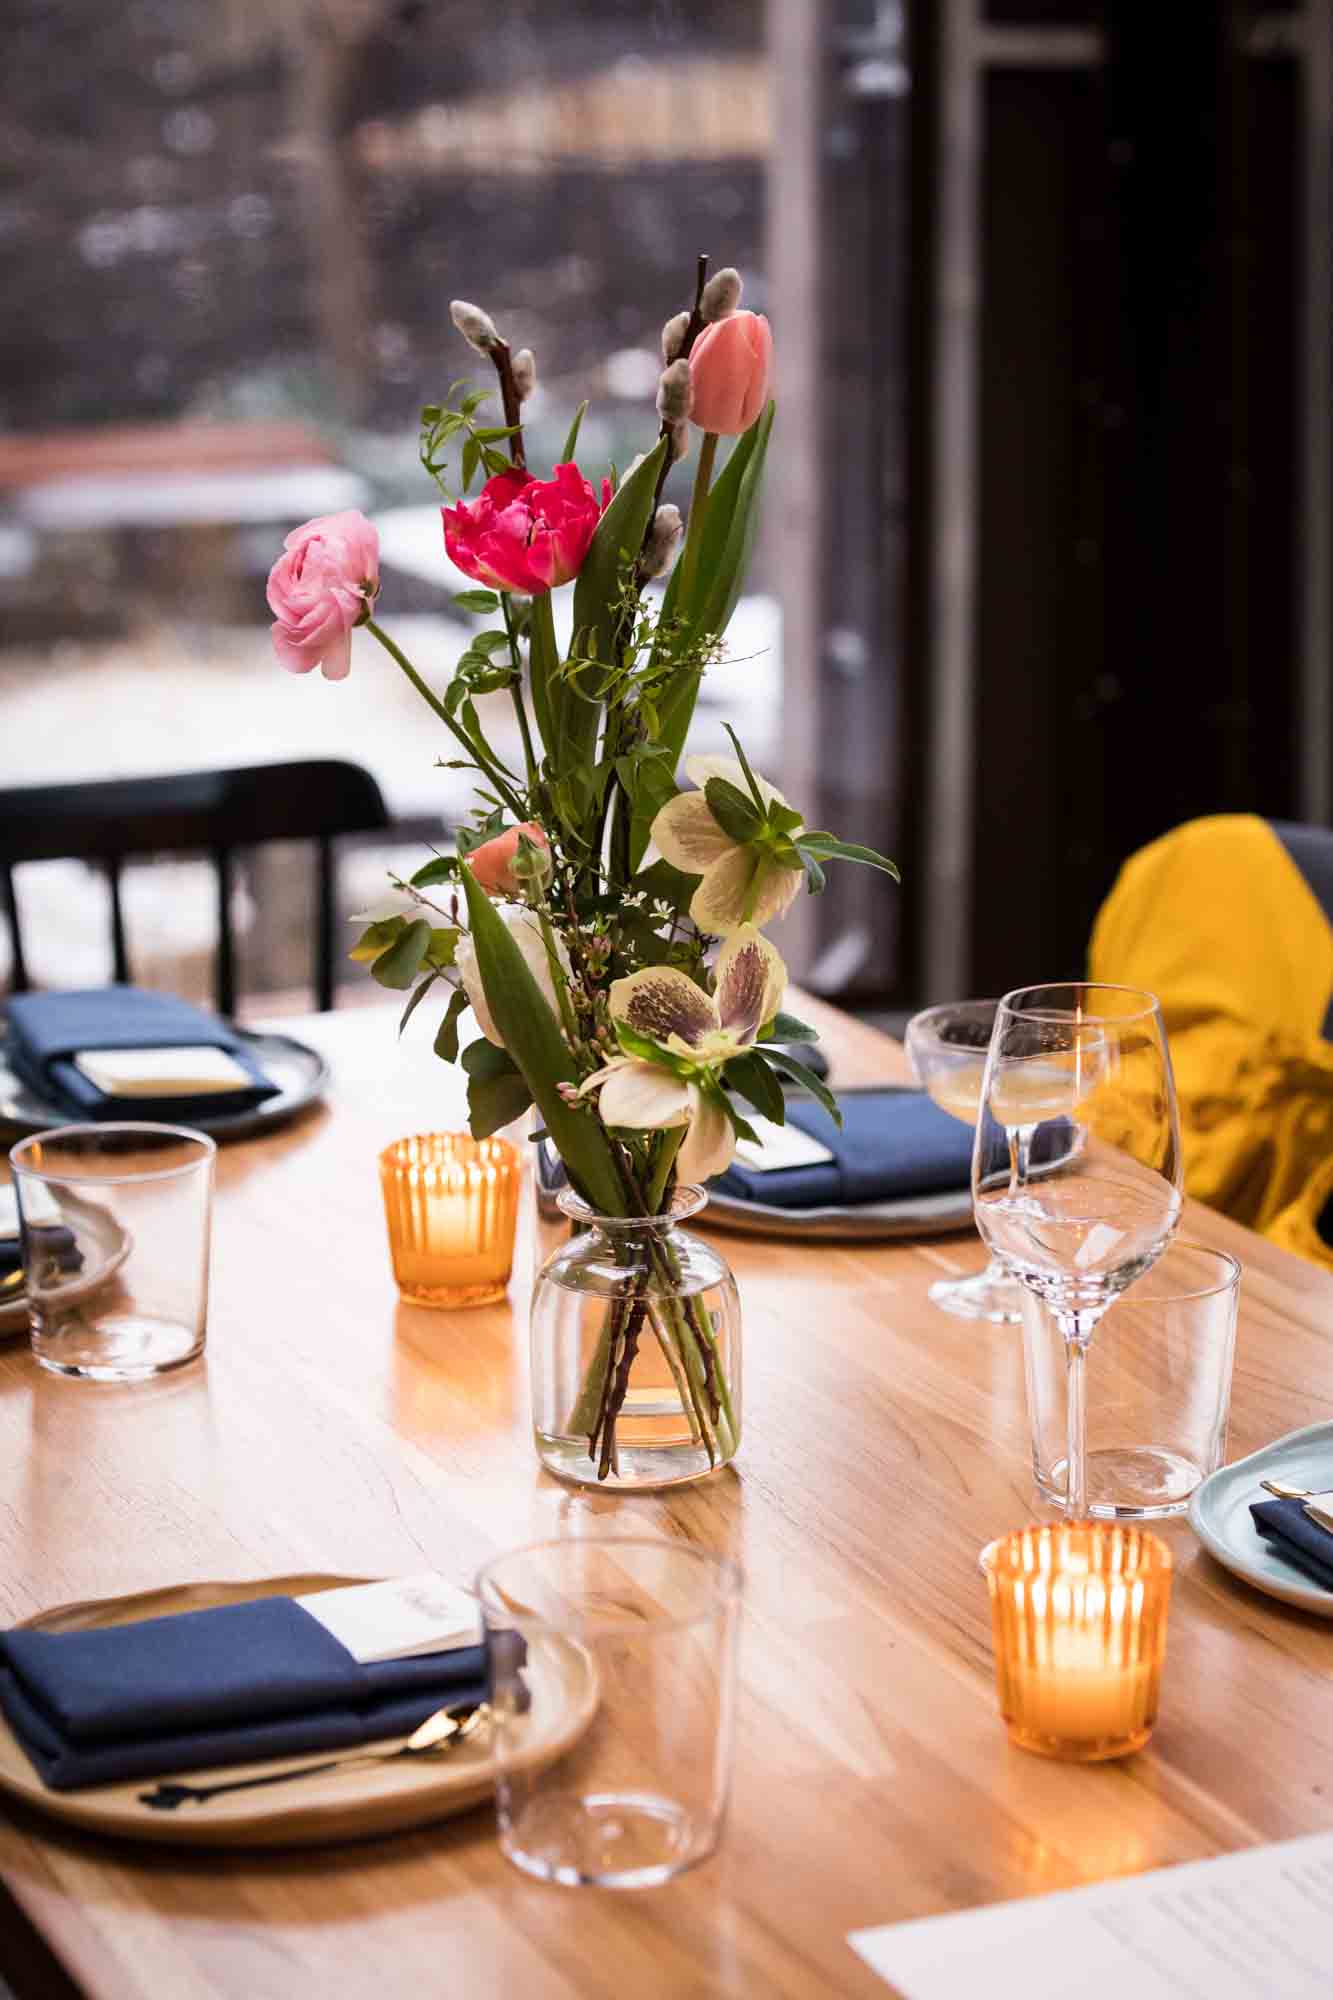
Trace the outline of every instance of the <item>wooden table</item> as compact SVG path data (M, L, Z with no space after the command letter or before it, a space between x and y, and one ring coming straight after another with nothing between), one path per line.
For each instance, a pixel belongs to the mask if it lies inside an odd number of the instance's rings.
M288 1024L329 1051L337 1078L328 1107L281 1134L221 1153L207 1364L145 1388L102 1388L43 1376L20 1346L0 1358L0 1614L15 1620L54 1603L182 1581L324 1568L376 1575L435 1566L462 1581L494 1550L553 1532L656 1530L738 1555L748 1574L733 1812L720 1854L667 1889L626 1896L530 1883L501 1861L486 1811L416 1834L354 1848L246 1856L116 1848L16 1813L0 1816L0 1877L11 1899L0 1930L0 1968L19 1991L115 2000L382 2000L448 1993L462 2000L614 2000L887 1994L844 1942L854 1927L1070 1886L1325 1827L1333 1814L1333 1631L1231 1581L1177 1524L1166 1529L1179 1563L1161 1722L1149 1751L1120 1766L1060 1766L1009 1749L995 1709L979 1545L1034 1514L1017 1332L951 1320L927 1303L932 1279L982 1262L973 1237L873 1249L724 1239L744 1290L746 1435L736 1470L674 1496L621 1499L569 1490L538 1471L527 1435L524 1260L508 1307L447 1316L398 1305L388 1270L375 1151L399 1133L461 1122L457 1076L432 1058L424 1022L399 1047L380 1008ZM1245 1261L1231 1446L1234 1453L1333 1411L1333 1279L1195 1207L1186 1226ZM811 1004L844 1083L900 1076L896 1045Z

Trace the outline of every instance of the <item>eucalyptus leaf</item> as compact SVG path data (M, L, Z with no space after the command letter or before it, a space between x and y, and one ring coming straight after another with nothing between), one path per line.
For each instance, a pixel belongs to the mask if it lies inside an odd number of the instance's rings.
M765 1041L785 1044L814 1043L820 1039L819 1032L792 1014L780 1011L765 1025L761 1039Z
M435 885L450 879L457 872L457 856L435 856L416 871L410 879L414 887L423 888Z
M433 1042L434 1053L447 1062L457 1062L459 1052L458 1023L468 1004L466 992L460 986L452 991L447 1009Z
M491 590L477 589L454 593L453 602L461 609L470 613L483 614L499 609L500 598Z
M441 975L438 971L432 970L418 984L413 991L400 1018L398 1031L400 1038L413 1013Z
M469 1044L462 1054L462 1065L469 1079L467 1092L470 1130L475 1139L487 1138L520 1116L534 1100L525 1079L506 1051L484 1039Z
M431 926L424 918L406 925L392 945L375 960L371 968L372 975L378 983L391 989L405 991L413 984L431 940Z

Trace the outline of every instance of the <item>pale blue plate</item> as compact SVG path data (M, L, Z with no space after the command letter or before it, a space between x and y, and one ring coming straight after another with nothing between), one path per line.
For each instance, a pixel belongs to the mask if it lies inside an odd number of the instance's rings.
M1192 1494L1187 1518L1200 1540L1218 1562L1254 1588L1324 1618L1333 1618L1333 1589L1323 1588L1277 1555L1255 1527L1249 1511L1251 1503L1271 1498L1259 1484L1264 1477L1315 1490L1333 1490L1333 1422L1322 1422L1293 1432L1207 1477Z

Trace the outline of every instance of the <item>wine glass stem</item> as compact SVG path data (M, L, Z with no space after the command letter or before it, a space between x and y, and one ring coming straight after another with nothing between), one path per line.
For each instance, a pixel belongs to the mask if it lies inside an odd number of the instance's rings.
M1083 1519L1087 1512L1086 1467L1086 1418L1085 1395L1086 1349L1077 1339L1066 1342L1067 1376L1066 1514L1069 1519Z
M1081 1519L1087 1516L1087 1471L1085 1377L1087 1349L1101 1310L1055 1311L1055 1316L1065 1343L1067 1368L1066 1511L1067 1519Z

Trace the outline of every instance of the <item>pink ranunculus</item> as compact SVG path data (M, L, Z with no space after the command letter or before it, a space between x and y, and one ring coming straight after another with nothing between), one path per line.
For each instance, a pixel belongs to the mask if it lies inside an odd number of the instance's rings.
M535 596L577 575L611 492L606 481L600 506L591 485L573 462L555 466L551 480L541 482L515 467L488 480L477 500L442 508L446 550L452 561L468 576L492 588Z
M767 399L772 358L772 334L766 317L741 309L703 328L688 358L693 388L690 420L701 430L735 437L749 429L764 408Z
M467 855L467 863L480 887L489 895L495 897L518 897L523 886L515 867L520 835L525 836L532 845L544 851L549 850L549 842L541 827L532 821L508 829L483 843ZM549 874L550 865L548 861L545 869Z
M376 529L359 511L351 510L309 521L286 537L283 553L268 575L267 599L276 621L271 632L275 652L283 667L295 673L306 673L320 665L326 678L339 681L350 672L350 630L368 616L379 587L379 541Z

